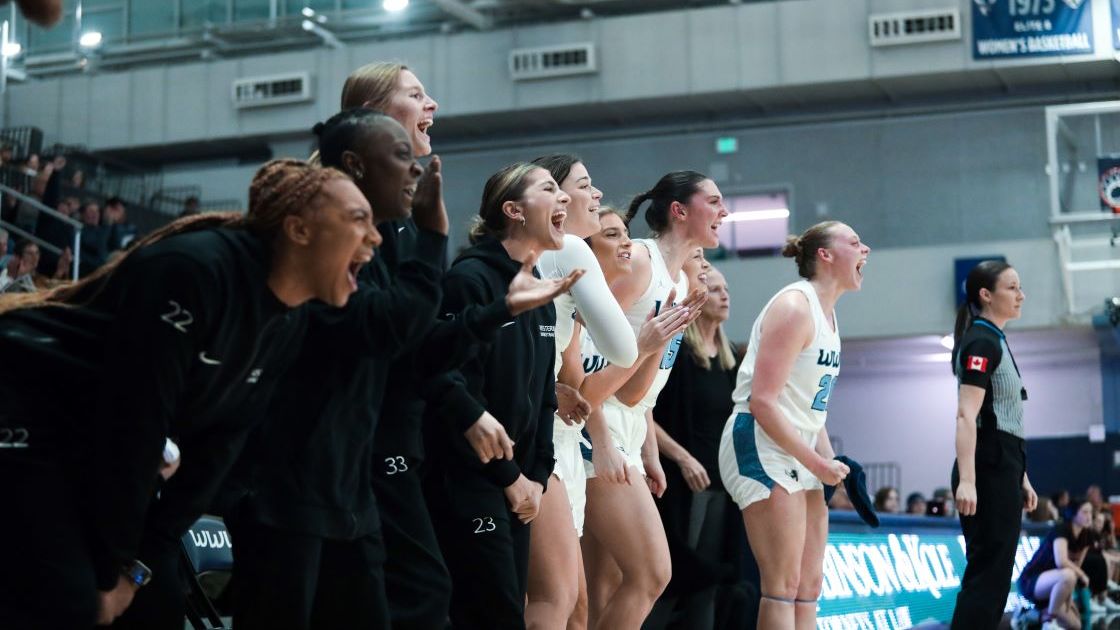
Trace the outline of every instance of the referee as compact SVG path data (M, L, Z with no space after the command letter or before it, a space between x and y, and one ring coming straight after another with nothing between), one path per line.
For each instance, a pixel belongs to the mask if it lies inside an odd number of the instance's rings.
M1020 317L1024 297L1017 272L1005 261L989 260L976 265L966 279L967 299L958 312L954 334L953 369L959 383L956 423L956 460L952 473L952 484L966 543L967 564L951 625L956 630L984 630L998 627L1010 588L1013 563L1020 531L1021 509L1034 510L1038 498L1026 475L1024 446L1023 403L1028 397L1003 331L1007 322Z

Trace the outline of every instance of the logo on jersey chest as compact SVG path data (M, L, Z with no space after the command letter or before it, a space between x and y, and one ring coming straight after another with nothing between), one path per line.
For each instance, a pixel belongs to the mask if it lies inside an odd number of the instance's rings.
M600 371L606 367L607 363L604 357L600 355L583 356L583 367L585 375Z
M818 358L817 365L829 367L840 367L840 352L836 351L828 351L824 349L820 349Z
M541 337L547 337L551 338L555 337L555 326L551 325L539 325L539 333Z

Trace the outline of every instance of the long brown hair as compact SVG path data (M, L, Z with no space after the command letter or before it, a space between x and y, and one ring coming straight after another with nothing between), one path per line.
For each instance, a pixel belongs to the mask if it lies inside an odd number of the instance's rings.
M0 301L0 314L16 309L50 305L73 306L87 303L99 294L120 266L137 250L175 235L218 227L246 229L269 243L279 237L284 219L288 216L300 213L312 206L312 201L326 182L336 179L350 179L337 169L316 167L300 160L290 159L275 159L263 165L254 176L249 191L249 210L247 214L234 212L201 214L181 218L131 243L127 251L80 280L38 293L13 295Z
M469 233L469 241L474 243L484 236L489 235L499 239L506 238L509 218L503 212L503 204L508 201L519 201L528 187L528 174L544 168L532 163L518 162L504 167L489 178L485 185L478 215L471 226Z

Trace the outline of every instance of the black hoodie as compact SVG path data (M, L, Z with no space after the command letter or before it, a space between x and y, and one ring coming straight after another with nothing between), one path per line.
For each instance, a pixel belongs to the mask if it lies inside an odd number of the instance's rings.
M480 344L460 369L444 373L436 378L426 393L428 404L426 430L429 465L443 472L452 483L504 488L515 482L520 474L545 486L554 466L552 434L553 418L556 407L554 371L555 357L555 307L550 303L519 315L501 327L490 342ZM510 282L520 269L521 263L511 259L503 245L495 238L485 237L460 255L444 277L442 313L459 313L469 306L490 304L505 297ZM515 444L513 461L501 459L482 464L463 434L485 410L501 422Z
M237 507L239 515L274 527L337 539L352 539L376 531L379 524L371 487L372 446L390 361L424 335L435 318L441 300L440 283L446 236L422 229L416 236L414 251L397 266L395 279L381 288L373 281L378 265L376 260L361 271L358 290L343 310L311 304L309 329L296 360L282 382L226 491L249 493ZM380 225L388 241L395 230L391 223Z
M180 537L206 508L237 455L262 405L291 356L289 349L304 329L303 309L288 309L268 290L269 249L263 241L243 230L217 228L175 235L132 253L109 279L90 289L86 306L21 309L0 317L0 383L8 424L29 429L28 454L62 464L72 480L93 556L98 588L108 591L116 585L120 569L128 562L173 550ZM161 500L152 503L165 437L177 440L184 458L179 471L163 489Z

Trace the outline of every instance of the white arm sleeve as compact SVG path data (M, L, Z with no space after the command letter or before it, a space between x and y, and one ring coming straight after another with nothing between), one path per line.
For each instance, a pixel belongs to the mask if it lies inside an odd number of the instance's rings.
M590 248L582 239L567 234L562 251L557 252L558 260L566 274L575 269L583 269L587 272L570 290L576 304L576 309L597 348L607 361L621 367L630 367L638 357L635 334L618 302L611 292L596 258Z

